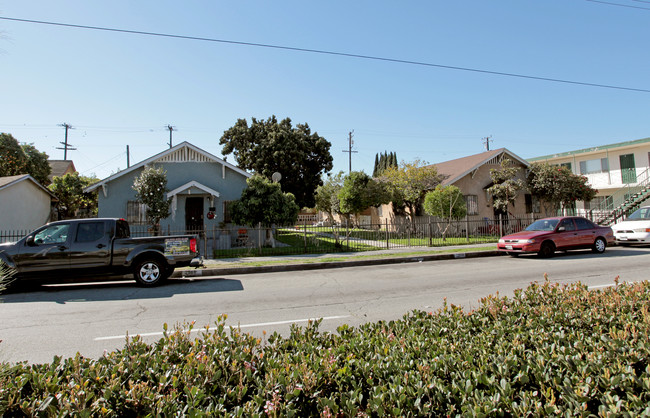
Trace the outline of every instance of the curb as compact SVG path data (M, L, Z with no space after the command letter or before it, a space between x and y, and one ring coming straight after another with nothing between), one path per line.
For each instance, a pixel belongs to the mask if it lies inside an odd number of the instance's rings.
M174 278L197 277L205 276L228 275L258 273L326 269L379 265L411 263L428 261L445 260L499 256L504 254L496 250L488 251L437 254L417 256L372 259L366 260L355 260L335 262L295 263L288 262L287 264L263 266L210 268L202 268L175 271L170 277Z

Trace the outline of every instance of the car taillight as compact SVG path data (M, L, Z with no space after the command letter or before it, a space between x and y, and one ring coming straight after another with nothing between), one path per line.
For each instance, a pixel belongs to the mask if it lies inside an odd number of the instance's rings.
M195 238L191 238L190 241L190 251L192 252L196 252L197 250L197 242Z

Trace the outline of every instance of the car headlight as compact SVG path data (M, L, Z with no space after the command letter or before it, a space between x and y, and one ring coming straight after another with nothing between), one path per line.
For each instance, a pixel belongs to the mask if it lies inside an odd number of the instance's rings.
M535 240L533 239L528 239L526 240L521 240L518 242L523 243L531 244L535 242Z
M499 239L498 243L500 244L504 244L505 242L505 240L503 239Z

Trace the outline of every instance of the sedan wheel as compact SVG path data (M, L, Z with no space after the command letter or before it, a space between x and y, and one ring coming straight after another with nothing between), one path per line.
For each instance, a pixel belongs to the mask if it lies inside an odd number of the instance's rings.
M538 254L540 256L544 258L547 258L552 257L555 251L555 247L553 243L551 242L544 242L541 246L540 250Z
M606 241L602 238L597 238L592 248L592 251L596 253L603 253L605 250L607 245Z

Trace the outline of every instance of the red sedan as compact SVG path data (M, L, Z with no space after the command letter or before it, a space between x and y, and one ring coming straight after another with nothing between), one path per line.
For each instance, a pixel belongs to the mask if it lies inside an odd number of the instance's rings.
M538 220L534 222L523 231L504 236L498 241L498 250L516 256L522 253L537 253L543 257L551 257L556 250L582 249L586 248L598 253L604 252L607 246L616 242L611 228L597 225L587 219L580 217L552 217Z

